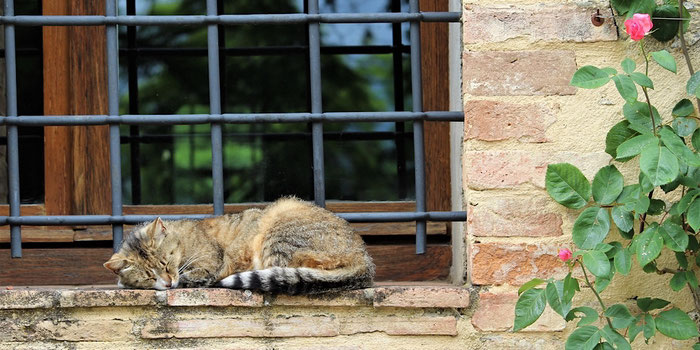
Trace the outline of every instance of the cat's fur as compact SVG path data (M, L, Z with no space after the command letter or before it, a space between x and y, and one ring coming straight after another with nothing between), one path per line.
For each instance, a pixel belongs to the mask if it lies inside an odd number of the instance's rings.
M159 218L152 222L139 226L124 241L121 248L103 265L119 275L119 285L124 288L163 289L183 287L204 287L215 286L291 294L312 294L371 286L374 275L374 265L360 236L352 230L348 223L324 209L294 198L283 198L262 209L249 209L237 214L230 214L203 220L164 221Z

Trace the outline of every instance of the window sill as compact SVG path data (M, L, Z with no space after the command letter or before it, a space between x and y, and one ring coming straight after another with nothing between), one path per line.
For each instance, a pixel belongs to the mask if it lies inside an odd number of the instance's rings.
M0 287L0 310L58 308L125 307L143 306L170 307L265 307L269 306L324 307L420 308L467 308L470 302L470 293L468 289L451 285L431 283L412 283L408 284L380 284L372 288L323 295L307 296L268 295L247 291L212 288L178 289L165 291L117 289L113 286L48 286L26 287Z

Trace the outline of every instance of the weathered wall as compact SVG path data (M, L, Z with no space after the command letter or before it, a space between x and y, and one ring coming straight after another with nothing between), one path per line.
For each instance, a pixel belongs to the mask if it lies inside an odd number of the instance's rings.
M463 157L465 204L468 211L467 238L469 245L469 279L480 291L472 324L486 337L495 337L514 344L527 335L507 333L512 328L513 310L518 286L534 277L563 277L567 270L556 256L558 248L572 248L571 229L579 211L568 210L549 199L543 186L547 163L569 162L579 167L590 180L599 168L609 163L610 157L603 152L606 133L614 124L623 119L621 112L623 101L612 83L604 88L593 90L576 89L568 84L576 69L585 65L611 66L621 71L619 64L627 56L634 58L639 68L644 63L637 44L628 39L622 24L608 19L599 28L592 25L591 16L598 8L603 15L610 15L609 1L465 0L463 4L463 97L465 113L465 136ZM607 303L629 302L636 296L656 296L670 300L682 309L691 310L692 298L686 290L674 294L667 286L670 277L635 273L617 280L602 294ZM677 45L660 43L648 39L650 51L665 47L677 58L679 65L677 76L652 64L650 74L656 87L649 96L668 122L674 101L684 97L685 82L689 76ZM550 316L531 327L541 331L542 347L562 348L561 340L574 329L549 309ZM691 344L656 337L653 348L669 348ZM584 290L575 305L597 306L591 293ZM700 58L696 31L688 34L694 58ZM621 167L628 183L638 183L631 175L634 170L629 164ZM690 2L689 7L697 19L696 3ZM643 337L638 337L633 346L643 345ZM696 18L692 28L699 27Z

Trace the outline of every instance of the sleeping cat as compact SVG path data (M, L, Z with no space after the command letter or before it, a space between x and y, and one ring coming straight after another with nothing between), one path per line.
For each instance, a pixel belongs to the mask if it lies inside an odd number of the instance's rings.
M121 247L104 265L118 275L120 288L164 289L182 287L207 287L214 286L291 294L312 294L372 286L375 268L360 236L352 230L348 223L324 209L294 198L283 198L262 209L249 209L237 214L230 214L198 221L191 220L165 221L158 219L138 227L126 238Z

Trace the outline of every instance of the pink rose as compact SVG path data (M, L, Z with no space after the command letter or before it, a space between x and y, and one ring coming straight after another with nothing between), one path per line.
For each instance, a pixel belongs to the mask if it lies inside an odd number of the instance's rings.
M572 252L568 249L565 248L560 250L559 251L558 255L561 260L565 262L571 259L572 257Z
M652 28L653 24L649 15L647 14L638 14L634 14L632 18L625 21L624 24L627 32L630 36L632 40L637 41L641 40Z

